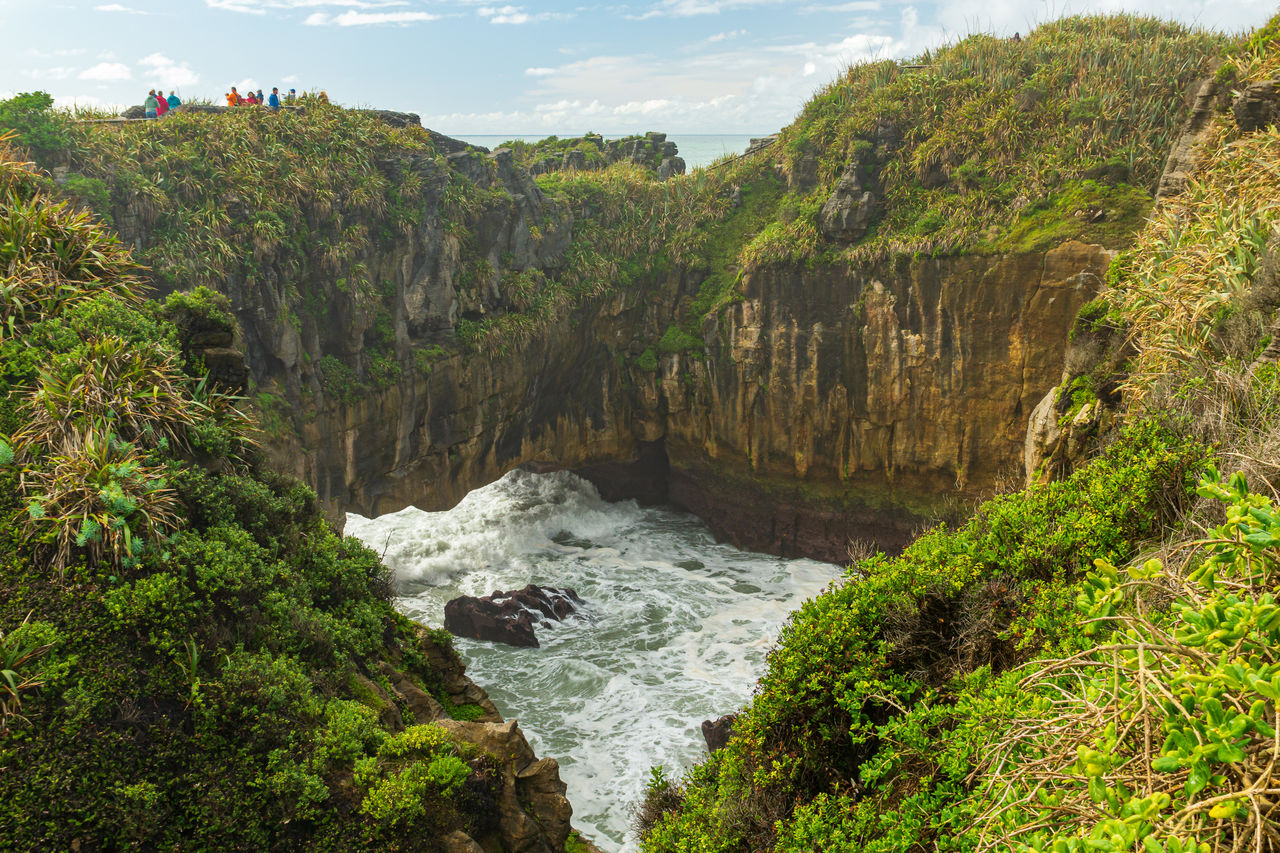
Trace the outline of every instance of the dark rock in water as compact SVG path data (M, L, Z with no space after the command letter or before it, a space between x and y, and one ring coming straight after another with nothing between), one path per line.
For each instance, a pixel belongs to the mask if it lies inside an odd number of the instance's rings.
M727 714L715 720L705 720L700 726L710 754L716 752L727 744L733 733L732 726L736 719L737 714Z
M1232 111L1240 131L1245 133L1260 130L1270 125L1276 124L1280 114L1280 80L1268 80L1251 83L1236 97L1232 104Z
M512 645L519 647L540 647L534 629L537 624L549 624L550 619L560 620L576 611L581 600L574 590L540 587L531 584L520 590L493 593L485 597L465 596L451 600L445 606L445 628L455 635Z

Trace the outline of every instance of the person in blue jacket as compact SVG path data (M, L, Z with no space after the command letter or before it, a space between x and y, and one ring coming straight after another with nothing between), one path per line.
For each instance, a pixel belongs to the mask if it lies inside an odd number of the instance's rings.
M278 87L273 87L272 92L268 99L268 105L273 110L278 110L280 107L280 99L278 91Z
M170 111L174 110L181 105L180 99L176 96L176 92L172 91L171 92L167 99L167 103Z

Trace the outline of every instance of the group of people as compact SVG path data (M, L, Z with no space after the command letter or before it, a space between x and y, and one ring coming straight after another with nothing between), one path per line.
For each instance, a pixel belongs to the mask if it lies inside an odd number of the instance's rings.
M171 91L166 99L162 90L151 89L144 103L146 118L153 119L162 117L172 110L176 109L181 103L175 92Z
M277 87L273 87L270 95L264 96L263 90L251 91L242 96L234 85L224 96L229 107L249 105L264 105L273 110L279 110L282 105L288 106L296 104L300 99L295 89L290 88L287 95L281 95ZM171 91L167 98L162 91L151 89L144 103L145 117L149 119L161 118L182 104L175 92ZM315 98L323 103L329 103L328 95L322 90ZM308 97L305 92L302 97Z
M264 105L276 111L283 105L293 105L298 102L299 97L295 89L291 88L287 95L281 96L277 87L273 87L270 95L264 97L263 89L258 89L256 93L251 90L245 95L241 95L238 91L234 85L224 96L228 106ZM324 103L328 103L328 98L326 93L322 91L317 96L318 100Z

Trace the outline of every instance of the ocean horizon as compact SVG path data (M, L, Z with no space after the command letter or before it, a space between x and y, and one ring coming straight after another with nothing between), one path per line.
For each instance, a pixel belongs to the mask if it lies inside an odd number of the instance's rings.
M768 136L778 131L741 134L696 134L668 133L666 138L676 144L679 156L683 158L689 170L709 165L723 156L744 153L751 139ZM509 141L536 142L553 135L563 138L570 138L583 134L484 134L448 133L454 138L492 150ZM634 134L603 134L606 139L615 139Z

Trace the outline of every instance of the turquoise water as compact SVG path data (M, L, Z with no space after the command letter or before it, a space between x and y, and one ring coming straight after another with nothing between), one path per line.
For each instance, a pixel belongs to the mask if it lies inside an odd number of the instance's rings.
M751 139L767 136L769 131L752 134L668 134L668 140L676 143L679 154L685 161L689 170L709 164L725 155L744 153ZM493 150L504 142L514 140L536 142L546 137L537 135L487 134L450 134L458 139ZM606 135L607 139L618 138Z

